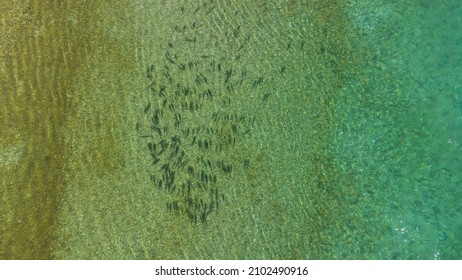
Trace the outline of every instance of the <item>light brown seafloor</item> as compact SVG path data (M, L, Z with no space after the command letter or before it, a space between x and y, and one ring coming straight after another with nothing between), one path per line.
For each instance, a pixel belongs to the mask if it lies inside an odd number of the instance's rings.
M336 172L324 155L324 138L329 137L333 121L330 109L335 99L335 92L341 85L345 61L343 1L293 1L283 2L203 1L199 4L146 1L92 4L69 1L54 4L38 1L2 6L2 50L0 112L0 188L2 200L0 222L0 259L116 259L146 258L165 259L191 258L195 259L294 258L323 258L332 242L325 232L340 223L340 195L327 189L327 174ZM183 217L168 214L165 209L167 194L154 188L149 181L150 161L145 142L135 128L137 123L143 123L143 110L146 105L146 66L154 63L161 71L166 49L171 40L182 42L173 31L175 27L194 23L203 25L199 35L202 39L193 49L179 50L184 57L193 59L200 52L214 54L214 42L224 42L224 30L242 25L242 32L252 39L238 67L246 67L249 75L271 77L255 94L259 106L258 111L247 96L236 97L230 109L243 114L254 113L258 120L250 138L243 139L230 153L230 161L237 164L247 157L252 161L249 170L237 169L232 176L220 179L227 196L224 205L206 225L194 225ZM261 104L261 93L272 90L273 94L266 104ZM282 64L286 67L285 74L277 76ZM203 7L195 16L196 7ZM228 64L226 53L221 57Z
M71 171L67 167L71 156L66 138L66 127L77 121L82 110L81 102L83 98L93 96L91 82L87 81L86 88L82 91L77 91L78 79L90 71L98 61L90 61L97 54L100 66L114 60L113 69L135 69L134 60L123 48L128 48L129 40L125 43L111 37L106 28L113 24L101 17L101 11L109 12L110 8L117 12L126 9L120 5L88 3L82 4L77 1L16 1L2 4L0 30L1 40L0 151L0 195L2 199L0 207L0 259L49 259L53 257L52 249L60 231L56 222L62 205L66 179ZM95 142L92 148L110 151L114 154L122 152L113 144L114 138L110 137L99 143ZM94 113L89 116L92 120L101 108L96 103ZM102 159L105 163L110 162L105 155Z

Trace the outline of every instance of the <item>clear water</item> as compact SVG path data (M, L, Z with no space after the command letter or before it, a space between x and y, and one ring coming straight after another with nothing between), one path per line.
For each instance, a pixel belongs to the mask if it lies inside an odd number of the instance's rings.
M461 68L454 63L461 58L461 6L459 2L423 1L407 1L403 3L388 1L354 1L349 10L349 15L353 27L357 28L361 41L359 48L366 58L360 75L350 77L341 91L335 113L339 122L335 134L333 155L340 169L340 180L344 180L345 176L352 176L359 196L353 197L347 211L353 215L352 219L366 219L368 225L360 231L372 231L374 237L365 242L363 238L355 241L368 249L367 255L374 258L409 259L459 259L462 246L461 239L461 151L460 141L462 133L461 88ZM352 254L350 250L340 245L335 253L346 258Z
M53 258L66 259L462 259L462 67L462 5L461 1L313 0L267 1L204 0L200 1L130 1L127 5L99 7L100 11L94 14L96 41L83 46L85 57L72 77L74 87L66 93L74 106L63 122L64 173L52 228L53 242L46 242ZM21 155L29 144L26 139L0 153L1 167L9 172L21 164ZM25 229L23 234L2 238L2 244L13 244L41 238ZM73 5L67 5L67 22L77 25L85 18L85 12L75 12ZM0 252L2 258L22 258L13 245ZM11 195L1 210L11 213L17 197ZM6 233L12 218L3 222ZM40 219L30 214L29 224Z
M137 16L140 26L139 91L125 93L134 97L130 128L134 139L127 147L132 161L126 176L134 180L105 176L85 177L92 182L100 180L99 187L90 193L95 202L87 202L88 192L74 192L68 196L69 207L63 209L64 230L59 258L282 259L460 259L462 250L461 167L462 127L461 49L462 5L458 1L356 1L346 3L339 1L260 1L203 1L200 5L184 3L159 4L142 2ZM149 144L155 144L156 163L150 152ZM196 93L184 93L187 88Z

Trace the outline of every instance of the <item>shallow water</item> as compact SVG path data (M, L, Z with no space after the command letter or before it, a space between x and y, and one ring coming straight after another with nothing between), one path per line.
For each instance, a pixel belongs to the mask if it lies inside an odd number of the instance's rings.
M8 18L13 24L1 26L7 39L2 51L11 58L2 64L1 130L0 163L2 200L1 258L114 259L461 259L462 246L461 170L462 138L461 53L461 4L456 1L365 1L240 1L210 0L204 1L128 1L117 6L101 4L85 7L67 2L61 6L44 7L41 3L9 8Z

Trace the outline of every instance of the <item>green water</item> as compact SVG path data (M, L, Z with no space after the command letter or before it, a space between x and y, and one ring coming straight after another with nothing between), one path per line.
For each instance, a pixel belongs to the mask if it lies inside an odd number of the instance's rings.
M343 258L360 257L403 259L460 259L462 246L461 209L461 150L460 141L462 133L461 94L461 69L456 63L461 57L461 6L459 1L406 1L402 3L387 1L354 1L349 10L352 27L357 29L360 40L357 50L364 58L360 73L348 77L345 87L340 91L335 113L338 124L333 141L332 156L340 170L339 185L344 184L347 177L351 177L358 195L352 198L347 210L352 216L352 226L354 230L354 219L364 219L367 223L364 228L356 229L365 234L352 234L355 243L364 246L355 246L354 253L347 247L339 245L335 254Z
M83 109L76 114L82 125L71 125L66 136L70 160L66 167L74 175L66 177L59 219L58 242L54 249L55 258L121 259L462 259L462 71L458 63L462 60L462 4L458 1L313 0L271 1L204 0L200 1L137 1L133 6L133 22L109 14L114 26L106 32L110 38L134 40L137 70L123 72L99 70L89 79L84 75L77 77L82 84L90 80L91 86L76 86ZM99 53L89 53L95 64L99 61ZM104 171L96 171L99 161L105 166ZM93 116L94 108L105 108ZM98 131L99 135L86 134L87 131Z

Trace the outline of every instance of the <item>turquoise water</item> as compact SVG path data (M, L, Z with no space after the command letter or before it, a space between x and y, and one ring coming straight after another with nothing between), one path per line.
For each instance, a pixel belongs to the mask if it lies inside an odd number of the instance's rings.
M353 215L352 219L366 219L366 229L360 229L366 235L371 232L371 237L356 236L356 242L365 246L355 248L356 253L339 243L336 253L343 258L369 256L375 258L398 259L460 259L462 250L462 161L462 147L459 142L462 137L462 71L458 63L462 58L461 44L462 40L462 6L460 1L353 1L349 10L351 22L360 38L360 42L356 49L364 58L361 71L348 77L345 85L340 92L335 114L338 125L332 145L332 156L340 168L339 185L344 182L346 175L353 178L358 195L353 197L346 210Z

